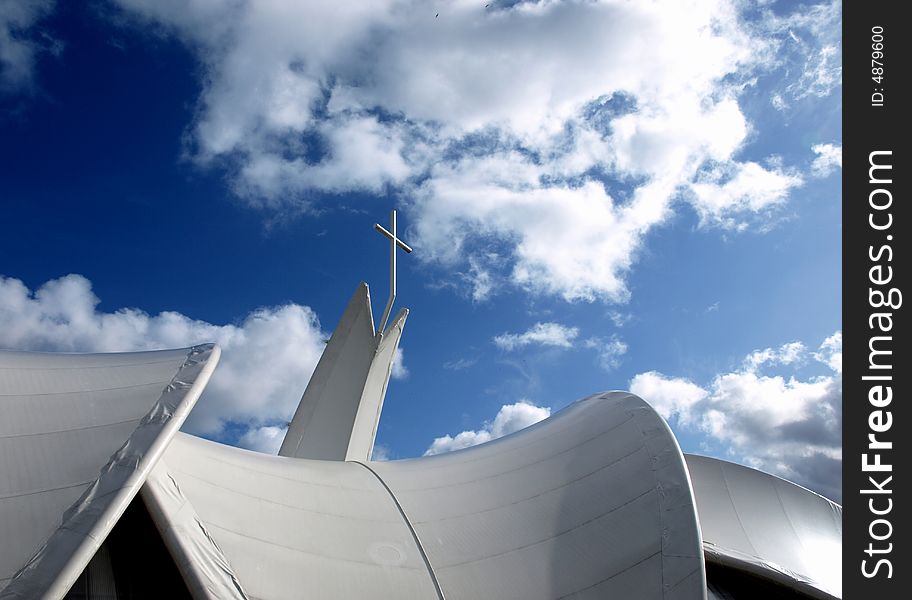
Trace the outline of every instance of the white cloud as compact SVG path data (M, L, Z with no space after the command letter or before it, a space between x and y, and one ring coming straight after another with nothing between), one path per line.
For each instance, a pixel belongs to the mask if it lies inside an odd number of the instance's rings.
M493 340L494 344L503 350L510 351L533 344L537 345L567 348L572 347L572 343L580 333L577 327L567 327L557 323L547 322L545 323L537 323L531 328L522 334L506 333L496 336Z
M634 315L630 313L625 313L618 311L613 310L609 311L608 315L612 322L616 327L621 328L628 324L634 319Z
M841 37L842 3L838 0L831 0L808 6L801 10L786 14L774 14L771 10L767 10L761 26L765 34L777 43L778 61L786 71L785 84L778 96L781 105L776 107L782 109L789 107L783 96L798 101L808 98L820 98L828 96L841 84L842 76L841 52L842 48Z
M404 363L404 353L402 347L397 347L393 357L393 360L391 366L391 377L395 379L404 379L408 377L409 371Z
M691 410L694 405L708 396L706 390L686 379L680 378L667 377L655 371L651 371L638 374L630 381L630 391L650 403L663 418L670 419L675 416L682 424L692 423Z
M552 322L539 322L523 333L504 333L493 338L493 343L501 349L507 351L514 351L532 345L561 348L573 348L580 332L579 328L567 326ZM627 344L616 335L608 337L593 336L582 341L577 347L595 350L599 366L606 371L611 371L619 366L621 359L628 349Z
M444 369L455 371L461 371L470 368L478 362L478 357L473 357L471 358L461 358L448 361L442 364Z
M694 195L694 205L704 225L718 225L726 228L741 229L747 227L748 223L744 218L763 213L784 202L792 188L802 185L803 181L799 176L785 172L777 168L767 169L754 162L735 164L729 169L711 170L690 187Z
M626 300L628 293L622 277L630 268L643 235L650 225L664 218L666 197L669 191L664 184L643 185L628 205L619 207L600 183L589 181L579 186L561 185L542 186L537 181L545 175L539 167L517 153L464 159L458 162L437 165L416 194L413 208L421 214L413 230L415 244L421 246L423 260L452 265L478 252L476 244L486 247L491 239L513 241L512 261L503 274L514 284L533 293L558 294L569 300ZM495 275L491 267L484 270L488 281Z
M250 427L240 438L238 444L241 447L268 454L277 455L284 438L288 427L268 426L261 427Z
M832 369L833 375L814 376L803 380L793 376L767 375L760 372L762 366L775 364L796 366L803 361L807 352L803 344L796 342L772 349L754 351L744 359L744 369L717 375L706 387L683 378L669 377L653 371L636 375L631 381L631 391L652 404L663 417L674 420L682 426L701 432L727 449L730 455L750 465L788 478L837 500L841 498L840 486L842 409L841 348L841 331L824 341L815 357Z
M822 342L817 352L812 355L815 359L825 364L836 373L842 374L842 332L836 332Z
M624 281L648 232L669 220L678 192L692 183L709 185L690 197L707 222L747 226L746 216L782 203L796 182L788 173L733 161L751 129L738 100L753 72L773 66L769 29L786 27L777 20L763 30L742 21L738 4L727 0L653 3L536 1L489 7L467 0L449 2L445 19L436 19L422 2L389 0L366 3L206 0L118 0L139 24L162 24L196 51L205 69L196 120L188 126L193 156L202 164L231 164L235 192L252 204L279 209L332 201L312 192L393 192L404 198L421 260L462 271L473 301L484 301L505 281L533 293L555 295L571 300L624 302L629 295ZM729 165L735 174L729 185L694 180L707 160ZM492 245L504 248L499 261L486 261L483 256ZM612 190L627 186L633 190L619 198ZM811 20L788 25L800 33Z
M217 342L223 350L219 365L199 402L187 421L186 428L195 433L219 436L228 422L252 428L241 441L249 447L267 447L276 422L286 422L291 418L324 347L324 335L316 316L310 308L294 304L257 309L236 325L216 325L173 312L151 315L136 309L124 308L111 313L97 310L99 300L92 291L90 282L79 274L49 281L33 292L17 279L0 277L0 347L19 350L107 352L181 347L204 342Z
M44 48L41 41L37 40L33 27L53 10L54 0L32 0L20 2L16 0L0 2L0 91L17 91L28 88L32 85L36 55Z
M547 407L539 407L525 401L521 401L514 404L502 406L493 420L489 422L485 422L480 429L463 431L455 436L446 435L435 439L425 452L425 456L434 455L465 448L487 442L527 427L550 416L552 410Z
M842 145L827 144L817 144L812 147L812 151L817 155L811 165L811 171L814 176L819 177L825 177L838 169L842 169Z
M386 186L402 184L411 173L411 168L402 156L405 142L395 127L380 124L375 116L337 118L315 126L316 132L331 150L329 155L315 164L310 164L303 158L285 159L277 155L259 152L251 154L235 183L235 190L242 196L255 197L261 195L272 197L295 193L310 187L317 187L324 191L338 193L363 190L380 194Z
M837 500L841 497L839 479L825 479L819 468L828 464L826 476L831 475L841 463L841 413L842 407L841 376L818 377L803 381L793 378L773 377L747 373L728 373L717 377L711 387L711 396L706 406L701 426L704 431L729 447L753 466L787 477Z
M606 371L610 371L618 367L621 361L622 356L628 351L628 345L615 335L608 338L594 337L588 339L584 342L584 346L595 350L597 354L599 366Z
M371 461L388 461L393 459L393 455L392 451L389 447L384 444L377 443L374 447L371 457Z
M806 353L806 348L804 344L796 341L784 344L777 349L769 348L761 350L757 350L751 353L744 360L745 370L752 372L756 371L765 364L769 364L773 365L777 364L788 365L801 361L804 357Z
M483 265L479 257L469 257L469 272L464 278L470 282L472 300L477 303L486 301L493 294L495 286L494 279L490 270Z
M771 97L770 101L774 108L778 110L783 111L787 109L788 105L782 95L778 93L774 93Z

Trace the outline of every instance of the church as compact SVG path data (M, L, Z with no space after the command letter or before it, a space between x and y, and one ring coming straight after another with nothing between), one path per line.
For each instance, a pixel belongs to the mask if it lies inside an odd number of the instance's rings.
M327 345L289 426L277 457L212 442L179 431L217 366L221 350L215 345L136 353L62 354L0 351L0 599L140 599L163 598L279 600L296 598L465 599L524 599L722 600L756 598L841 599L842 506L779 477L723 460L683 453L670 427L647 401L624 391L596 393L521 431L465 450L414 459L374 462L371 456L395 353L408 316L407 308L394 315L396 250L412 251L397 235L394 213L390 229L374 226L391 242L391 291L380 322L374 322L368 285L358 286Z

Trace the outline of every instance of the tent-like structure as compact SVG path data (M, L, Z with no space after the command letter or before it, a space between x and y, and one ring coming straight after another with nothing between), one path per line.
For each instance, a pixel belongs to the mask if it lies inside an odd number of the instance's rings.
M646 402L624 391L598 394L577 402L532 427L482 445L442 455L387 462L370 461L393 358L408 313L403 309L383 331L375 331L367 286L362 284L349 304L310 381L277 457L207 441L178 431L214 371L220 352L213 344L168 351L95 355L0 352L0 598L164 598L281 600L293 598L490 599L618 598L627 599L840 598L841 507L807 490L759 471L710 458L683 455L669 426Z

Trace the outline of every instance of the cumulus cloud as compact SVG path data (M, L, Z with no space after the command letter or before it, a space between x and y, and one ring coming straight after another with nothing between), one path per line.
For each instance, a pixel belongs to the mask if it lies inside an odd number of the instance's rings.
M425 456L434 455L465 448L487 442L527 427L550 416L551 408L536 406L526 401L521 401L516 403L502 406L492 421L485 422L479 430L466 430L454 436L446 435L435 438L424 454Z
M745 369L751 372L754 372L765 364L776 365L774 364L789 365L798 362L804 358L806 354L806 348L804 344L796 341L784 344L778 348L768 348L761 350L757 350L749 354L744 361Z
M737 3L727 0L647 3L535 1L488 6L468 0L449 2L444 20L414 0L390 0L340 5L335 2L237 2L233 0L116 0L140 27L153 24L183 39L204 65L203 87L194 121L188 125L189 153L201 164L229 165L235 193L257 207L306 209L324 193L356 191L399 194L413 226L412 238L422 260L464 273L473 301L483 301L505 283L539 294L557 295L568 300L624 302L629 294L624 282L649 231L669 220L681 190L697 183L696 191L686 195L707 223L746 227L752 214L767 212L782 204L799 181L787 171L735 160L751 129L738 101L756 72L781 67L773 53L783 42L768 33L814 27L803 6L788 23L770 17L764 27L746 23ZM701 180L707 162L729 165L728 181ZM487 260L491 246L502 248L498 260Z
M488 265L482 270L484 298L490 293L493 278L502 277L527 292L559 295L569 301L599 299L622 302L629 296L623 276L630 270L644 234L652 226L665 218L671 183L663 181L639 187L628 204L621 206L608 194L604 185L595 181L543 185L539 182L548 176L544 169L516 151L496 156L473 157L434 166L431 177L415 192L413 209L419 213L413 229L415 243L422 246L422 260L455 266L467 255L472 256L485 251L491 240L509 240L512 245L512 257L500 271L497 264Z
M401 347L398 346L394 354L391 366L391 377L395 379L404 379L408 377L409 371L404 363L404 353Z
M206 342L217 342L223 350L219 365L185 427L192 432L217 437L224 434L226 425L232 424L250 427L240 440L242 446L270 451L281 440L279 423L283 424L291 418L324 347L322 340L326 337L314 312L308 307L294 304L256 309L237 324L217 325L168 311L153 316L131 307L110 312L98 311L99 300L93 292L90 281L79 275L69 275L47 282L32 292L20 280L0 277L0 348L40 351L100 352L144 350L181 347Z
M690 187L694 195L694 205L704 225L717 225L731 229L745 229L749 224L745 217L765 214L770 209L784 202L792 188L799 186L804 182L798 175L774 168L768 169L754 162L747 162L735 165L730 165L728 169L711 169Z
M538 323L523 333L506 333L496 336L493 340L494 344L503 350L510 351L530 345L535 345L570 348L580 332L577 327L569 327L552 322Z
M386 461L393 460L393 453L391 449L387 446L383 444L376 443L373 449L371 457L371 461Z
M814 176L819 177L825 177L837 170L842 168L842 146L833 144L825 143L812 146L812 150L816 156L811 165L811 171Z
M828 479L841 466L841 414L842 406L841 377L821 377L803 381L794 377L766 376L749 373L731 373L719 376L712 384L712 396L701 427L710 435L727 445L748 464L793 480L837 500L841 499L840 479Z
M251 427L239 438L238 445L244 448L268 454L277 455L288 427L272 426L262 426L260 427Z
M674 417L681 423L686 425L692 422L692 411L694 406L707 397L708 392L699 386L684 378L667 377L656 371L650 371L635 375L629 384L631 392L647 401L666 419Z
M682 426L705 434L709 440L726 448L731 456L757 468L788 478L838 501L841 497L841 446L842 412L841 331L825 340L812 356L830 367L832 374L799 379L795 376L767 375L761 369L775 364L796 366L806 359L808 352L803 343L795 342L774 349L758 350L746 356L742 369L717 375L708 385L701 386L685 378L669 377L654 371L636 375L631 381L631 390L652 404L662 416Z
M825 364L836 373L842 374L842 332L837 332L823 341L817 351L812 355L815 359Z
M36 55L47 45L47 40L41 40L34 30L35 24L50 13L54 6L54 0L31 0L27 2L0 2L0 92L16 91L28 88L32 84Z
M628 351L628 345L615 335L608 338L595 337L587 339L584 343L584 347L596 350L599 366L606 371L611 371L619 366L623 355Z

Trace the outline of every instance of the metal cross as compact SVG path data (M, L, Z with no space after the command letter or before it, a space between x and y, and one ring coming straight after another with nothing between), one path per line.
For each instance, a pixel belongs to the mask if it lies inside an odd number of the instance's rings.
M383 313L378 333L383 332L393 304L396 296L396 248L397 246L407 253L411 253L412 249L400 239L396 237L396 212L395 209L390 212L391 232L380 225L375 223L374 228L380 233L390 240L390 291L389 298Z

